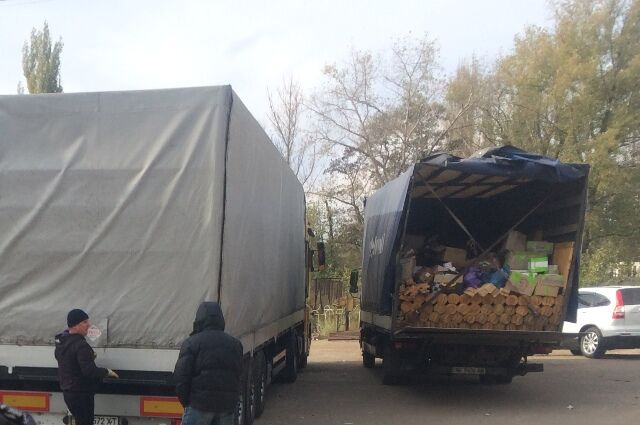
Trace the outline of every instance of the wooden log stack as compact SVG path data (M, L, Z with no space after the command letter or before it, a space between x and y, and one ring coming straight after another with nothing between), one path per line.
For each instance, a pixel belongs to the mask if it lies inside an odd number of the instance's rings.
M488 283L477 289L469 288L461 295L454 293L429 293L430 285L425 283L417 284L410 282L402 285L400 289L400 298L399 319L404 325L425 327L500 330L551 331L558 331L562 323L561 319L564 300L562 295L555 297L527 296L509 292Z

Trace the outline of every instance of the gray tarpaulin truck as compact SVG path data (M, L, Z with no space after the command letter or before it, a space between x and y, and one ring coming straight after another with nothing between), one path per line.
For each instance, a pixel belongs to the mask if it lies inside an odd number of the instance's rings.
M581 241L586 203L588 165L564 163L505 145L466 159L439 153L417 163L373 194L366 202L362 278L361 343L364 367L374 367L376 358L383 358L384 383L396 383L403 375L425 373L478 375L484 383L509 383L514 376L542 370L542 365L527 363L527 356L538 353L547 353L564 339L561 331L563 320L575 321ZM494 280L495 273L488 262L507 254L505 278ZM495 254L505 246L512 251Z
M0 402L33 412L39 421L59 424L66 411L57 383L53 336L65 328L65 313L72 308L86 309L94 325L87 336L97 354L98 365L116 370L122 379L102 382L96 398L96 425L163 424L180 419L181 409L173 393L172 373L181 342L189 335L198 304L205 299L220 302L229 332L241 340L244 348L244 388L238 406L237 423L248 423L264 409L264 390L274 377L293 382L297 369L306 363L309 346L305 308L309 251L305 218L305 200L302 186L264 132L229 86L142 91L18 96L0 96L0 342Z

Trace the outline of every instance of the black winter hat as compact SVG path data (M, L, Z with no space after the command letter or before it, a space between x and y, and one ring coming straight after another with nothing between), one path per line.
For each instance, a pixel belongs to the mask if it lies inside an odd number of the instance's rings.
M69 328L70 328L76 325L85 320L89 319L89 317L87 313L80 309L74 309L70 311L69 312L67 316L67 324Z

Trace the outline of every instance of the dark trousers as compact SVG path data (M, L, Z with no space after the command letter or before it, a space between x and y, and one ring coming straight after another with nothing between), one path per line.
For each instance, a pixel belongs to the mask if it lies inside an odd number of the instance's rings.
M65 402L69 410L75 419L77 425L93 425L94 411L94 393L70 392L64 392L63 394Z

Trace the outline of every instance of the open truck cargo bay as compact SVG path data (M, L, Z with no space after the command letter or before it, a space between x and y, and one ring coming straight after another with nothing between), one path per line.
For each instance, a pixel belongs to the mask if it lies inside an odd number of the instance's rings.
M225 317L227 331L241 339L245 353L303 320L305 301L305 202L302 186L264 132L229 86L125 92L14 96L0 96L0 312L0 367L55 367L53 336L65 328L66 311L79 306L88 312L95 327L90 336L101 365L120 370L172 371L180 344L189 335L197 306L204 300L220 301Z
M436 154L421 161L374 193L366 202L363 259L362 312L364 353L383 357L384 341L412 338L425 339L434 344L458 344L491 346L508 345L559 344L563 338L561 332L563 320L575 321L579 272L580 251L586 203L588 164L565 164L553 159L528 153L510 146L504 146L464 159L446 154ZM514 310L520 306L523 315L539 313L542 307L553 309L555 323L535 326L522 323L492 327L487 324L429 320L429 315L437 304L442 304L435 317L456 314L459 301L479 310L483 301L472 296L465 298L463 278L467 266L473 264L474 256L464 254L472 239L478 253L488 254L500 250L508 236L515 232L526 237L536 249L547 246L554 247L554 254L539 254L548 257L549 264L558 257L559 268L564 280L558 292L535 298L532 293L525 295L515 292ZM423 283L423 304L417 304L412 317L413 323L407 323L402 291L417 282L411 282L413 271L404 270L407 252L418 247L430 238L454 252L462 255L464 265L457 268L457 285L435 287ZM530 305L531 298L539 301L539 306ZM487 300L492 300L491 294L483 293ZM503 291L506 300L508 286Z

